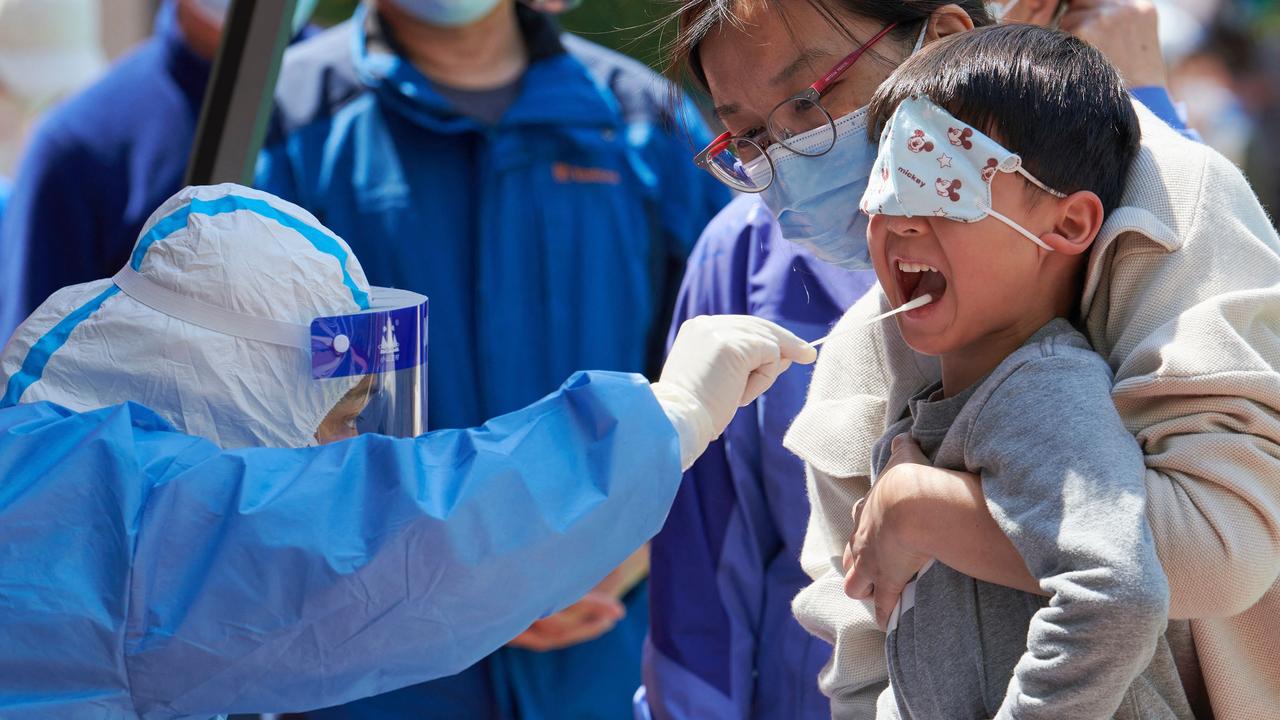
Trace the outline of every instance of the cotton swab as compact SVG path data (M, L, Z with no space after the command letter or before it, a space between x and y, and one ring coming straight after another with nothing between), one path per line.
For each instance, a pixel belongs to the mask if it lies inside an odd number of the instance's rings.
M860 328L885 319L897 314L915 309L926 305L933 301L931 294L925 294L908 302L897 308L867 320L857 327ZM854 332L857 328L832 333L826 336L809 343L811 346L816 347L835 337L837 337Z

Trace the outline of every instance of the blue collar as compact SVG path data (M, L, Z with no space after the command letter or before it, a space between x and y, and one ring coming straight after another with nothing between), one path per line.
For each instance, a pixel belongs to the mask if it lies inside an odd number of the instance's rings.
M553 22L544 15L517 4L518 23L530 54L529 64L522 79L521 91L512 106L498 123L499 127L546 124L598 128L619 128L622 122L616 104L595 82L582 64L566 52ZM486 128L475 119L458 114L419 70L404 58L388 28L362 4L353 17L352 50L355 69L359 79L398 111L417 123L440 131L453 132Z

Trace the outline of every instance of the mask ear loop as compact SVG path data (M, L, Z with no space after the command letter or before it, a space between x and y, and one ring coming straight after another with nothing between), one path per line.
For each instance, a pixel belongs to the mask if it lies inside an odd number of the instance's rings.
M992 208L980 203L979 206L989 215L1004 223L1047 251L1054 252L1054 250L1035 235L1020 225ZM1028 172L1019 164L1013 171L1020 174L1034 185L1052 196L1062 199L1067 195L1051 188Z
M930 18L926 18L916 42L909 56L913 55L921 50L925 42Z

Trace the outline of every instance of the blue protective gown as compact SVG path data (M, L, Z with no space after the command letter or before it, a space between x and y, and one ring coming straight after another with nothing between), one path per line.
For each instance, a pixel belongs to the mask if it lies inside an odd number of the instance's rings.
M518 98L493 126L456 113L423 75L396 54L394 38L362 9L348 22L288 51L281 73L275 118L259 168L259 186L308 209L352 246L372 283L415 290L431 297L429 424L434 428L467 426L540 397L576 367L635 371L657 366L668 316L663 296L674 296L684 258L707 222L729 197L726 189L689 161L697 145L710 139L696 119L682 127L672 122L667 83L631 59L570 36L562 36L545 17L518 5L520 27L531 59ZM316 715L320 718L612 719L625 716L640 675L640 652L647 623L647 594L643 586L625 598L629 614L614 630L594 641L549 654L506 648L465 674Z
M686 475L665 527L652 543L650 640L646 645L643 688L636 701L636 717L663 720L741 719L762 720L828 720L829 702L817 689L817 674L830 656L830 646L801 629L790 612L790 599L810 582L798 562L809 512L802 463L780 444L785 431L802 406L813 367L798 366L788 371L752 406L739 413L719 441L713 443ZM736 199L707 228L691 256L672 327L673 332L683 320L699 314L746 313L770 319L809 340L821 336L874 281L873 272L848 272L819 261L800 247L782 239L772 215L755 196ZM1196 140L1199 135L1185 126L1164 88L1136 88L1131 94L1172 127Z
M79 415L44 402L0 410L0 718L201 718L224 712L294 711L348 701L461 670L513 637L532 621L577 599L660 527L680 479L678 438L643 377L602 372L574 374L557 393L475 430L438 431L412 440L368 435L318 448L221 451L208 441L177 433L153 412L131 403Z

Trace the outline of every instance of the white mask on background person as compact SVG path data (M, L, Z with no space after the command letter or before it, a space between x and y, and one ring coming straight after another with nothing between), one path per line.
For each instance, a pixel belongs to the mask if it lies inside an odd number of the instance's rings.
M230 5L231 0L193 0L193 4L198 8L210 19L220 22L224 20Z
M1040 238L993 208L991 182L998 173L1017 173L1042 190L1058 198L1066 195L1049 187L1024 169L1019 155L1003 147L993 139L955 117L928 98L909 98L900 104L881 136L878 155L871 174L869 186L859 205L864 214L906 217L935 217L972 224L993 216L1044 249L1052 251Z
M459 27L471 24L485 16L497 6L500 0L389 0L403 10L418 19L429 24L445 27Z
M232 0L193 0L194 5L212 22L220 25L225 22L226 17L231 5ZM295 34L309 21L319 0L298 0L295 6L294 16L292 22L292 29Z
M1010 0L1004 3L996 2L987 2L986 6L987 11L998 24L1004 22L1009 12L1017 6L1020 0Z

